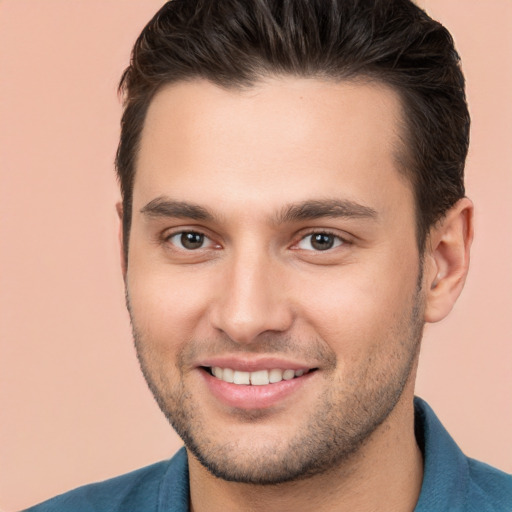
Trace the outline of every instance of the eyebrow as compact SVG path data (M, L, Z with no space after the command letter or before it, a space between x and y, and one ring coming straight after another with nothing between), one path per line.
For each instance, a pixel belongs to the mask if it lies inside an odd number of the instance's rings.
M323 200L309 200L285 206L276 216L272 218L272 222L277 225L286 223L323 218L341 218L374 219L378 217L377 211L370 207L349 200L331 199ZM177 201L164 196L160 196L152 200L143 207L139 212L150 217L163 217L178 218L213 222L217 217L200 205L185 201Z
M370 207L349 200L331 199L323 200L310 200L286 206L277 216L274 221L277 224L296 221L313 220L320 218L341 218L376 219L378 215L377 211Z
M179 218L206 221L214 221L214 216L204 208L198 205L189 202L172 200L162 196L154 199L145 205L140 211L142 213L150 217L164 217Z

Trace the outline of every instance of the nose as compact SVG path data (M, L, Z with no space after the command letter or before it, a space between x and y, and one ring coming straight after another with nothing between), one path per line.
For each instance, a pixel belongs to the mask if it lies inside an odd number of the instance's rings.
M278 332L283 333L289 329L293 321L293 313L291 304L287 297L287 291L286 280L277 262L273 262L269 255L246 251L227 262L220 281L222 288L217 295L217 299L210 310L210 320L213 327L227 335L231 340L241 344L250 344L256 342L261 334L269 332Z

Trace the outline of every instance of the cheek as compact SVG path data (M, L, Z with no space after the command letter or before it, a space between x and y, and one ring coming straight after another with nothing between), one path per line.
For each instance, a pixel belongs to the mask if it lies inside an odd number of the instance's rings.
M316 276L309 282L303 283L302 287L315 291L309 294L303 294L301 301L302 307L301 315L317 334L337 353L344 358L359 358L373 349L384 350L383 340L390 344L396 336L396 331L403 328L404 316L410 312L417 285L418 273L418 259L413 255L407 258L396 258L390 254L386 257L330 270Z
M204 320L210 294L206 279L200 279L198 275L190 270L173 269L169 266L164 266L157 269L142 271L134 265L127 274L127 286L129 294L132 319L137 330L143 334L145 341L155 346L160 346L161 350L179 345L197 336Z

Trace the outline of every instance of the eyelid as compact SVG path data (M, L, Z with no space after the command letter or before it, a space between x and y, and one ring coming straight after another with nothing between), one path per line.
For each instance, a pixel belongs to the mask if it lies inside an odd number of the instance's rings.
M296 235L295 240L290 248L296 250L302 250L310 252L329 252L341 246L352 244L351 237L328 228L311 228ZM194 251L198 251L202 249L221 248L221 244L215 241L213 236L206 230L200 227L192 226L181 226L166 230L162 233L161 238L162 243L171 245L178 250L186 252L195 252L190 249L182 248L171 242L172 237L186 233L196 233L202 235L207 245L199 248ZM305 239L316 234L323 234L331 236L342 242L333 247L324 251L311 249L302 249L298 247L298 244Z
M181 228L176 228L165 231L162 235L162 243L170 245L177 250L187 252L195 252L206 249L216 248L220 248L220 244L214 241L212 237L206 233L203 229L191 227L190 228L184 227L179 227ZM185 233L191 233L198 234L204 237L204 245L199 248L194 250L181 247L175 243L172 242L171 239L177 236L183 235Z
M293 244L292 249L299 250L303 250L308 252L323 253L328 253L342 246L351 244L350 238L341 234L330 229L323 228L312 228L306 232L299 235L297 240ZM309 237L313 236L318 234L322 234L331 236L337 239L340 243L328 249L323 250L307 249L302 248L298 247L299 243Z

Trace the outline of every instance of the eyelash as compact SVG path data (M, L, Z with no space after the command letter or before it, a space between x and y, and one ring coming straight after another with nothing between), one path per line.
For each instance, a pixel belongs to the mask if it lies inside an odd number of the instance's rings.
M322 253L323 252L328 252L335 248L351 243L339 235L328 230L314 230L303 235L298 241L293 244L292 248L296 248L296 250L304 250L310 252ZM203 243L207 240L216 248L220 248L220 245L214 243L207 235L199 231L189 230L184 230L172 233L165 236L164 241L178 248L178 250L183 250L187 252L194 252L195 250L211 248L212 247L204 247ZM314 237L316 235L325 235L334 239L332 246L325 249L307 249L299 247L300 244L310 237ZM180 240L182 247L178 246L177 242L172 242L172 238L179 237L181 238L185 235L197 235L201 237L201 246L192 249L183 247L183 240Z
M177 246L177 244L172 242L172 238L178 237L182 238L185 235L198 235L202 238L202 242L208 240L213 245L215 245L211 238L205 234L199 231L189 230L184 230L175 232L165 236L164 241L174 246ZM193 252L199 249L204 249L203 245L194 249L188 249L185 247L178 247L179 250L183 250L189 252Z
M302 249L311 252L318 252L316 253L328 252L338 247L345 245L349 243L346 239L335 233L331 231L323 229L325 230L316 230L309 232L301 237L299 241L293 245L297 246L304 241L309 237L313 237L316 235L325 235L331 237L335 239L333 243L337 245L335 245L323 250L316 250Z

